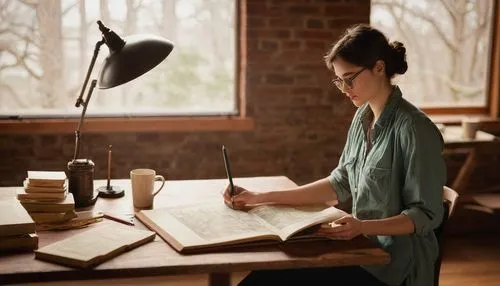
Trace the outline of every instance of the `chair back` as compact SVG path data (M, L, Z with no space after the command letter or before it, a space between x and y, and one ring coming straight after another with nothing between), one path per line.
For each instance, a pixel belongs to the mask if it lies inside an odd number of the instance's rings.
M444 242L443 235L443 230L445 226L446 222L453 213L455 209L456 204L458 197L458 193L452 189L444 185L443 190L443 204L444 210L443 219L441 223L434 231L436 237L438 241L439 248L439 252L437 260L435 264L434 282L434 286L438 286L439 284L440 269L442 260Z

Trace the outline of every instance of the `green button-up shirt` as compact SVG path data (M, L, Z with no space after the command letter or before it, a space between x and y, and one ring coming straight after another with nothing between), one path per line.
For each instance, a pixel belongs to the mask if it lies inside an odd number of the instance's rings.
M442 192L446 177L446 167L442 156L443 140L439 131L431 120L417 108L403 98L399 88L395 87L372 131L372 149L366 153L367 142L366 133L374 114L366 103L357 110L349 130L346 144L338 166L328 178L341 203L352 197L352 214L360 220L381 219L403 214L411 218L415 226L415 233L407 235L369 237L390 253L391 259L389 264L381 266L362 266L380 280L390 285L399 285L404 282L406 286L421 285L433 285L434 266L438 253L438 243L433 231L440 223L443 217Z

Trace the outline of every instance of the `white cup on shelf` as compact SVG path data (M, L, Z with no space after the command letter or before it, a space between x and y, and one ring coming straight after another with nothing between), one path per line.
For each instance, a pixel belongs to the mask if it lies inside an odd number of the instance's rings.
M480 123L479 119L475 118L467 118L467 117L462 119L462 138L468 140L474 140L480 127Z

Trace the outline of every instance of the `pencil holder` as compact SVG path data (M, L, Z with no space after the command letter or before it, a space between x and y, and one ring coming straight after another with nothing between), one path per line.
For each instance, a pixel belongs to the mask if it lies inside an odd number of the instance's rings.
M75 207L77 208L90 206L94 204L97 198L94 194L94 188L93 184L94 174L94 164L91 160L83 159L71 160L67 165L68 169L68 180L69 190L73 195L75 203Z

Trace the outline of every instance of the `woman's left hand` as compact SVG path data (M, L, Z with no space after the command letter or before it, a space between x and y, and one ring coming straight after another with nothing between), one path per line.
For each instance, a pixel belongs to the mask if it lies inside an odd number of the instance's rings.
M362 222L356 218L351 215L348 215L341 218L330 223L321 224L321 228L317 232L318 235L324 236L328 237L332 239L343 240L350 240L362 234Z

